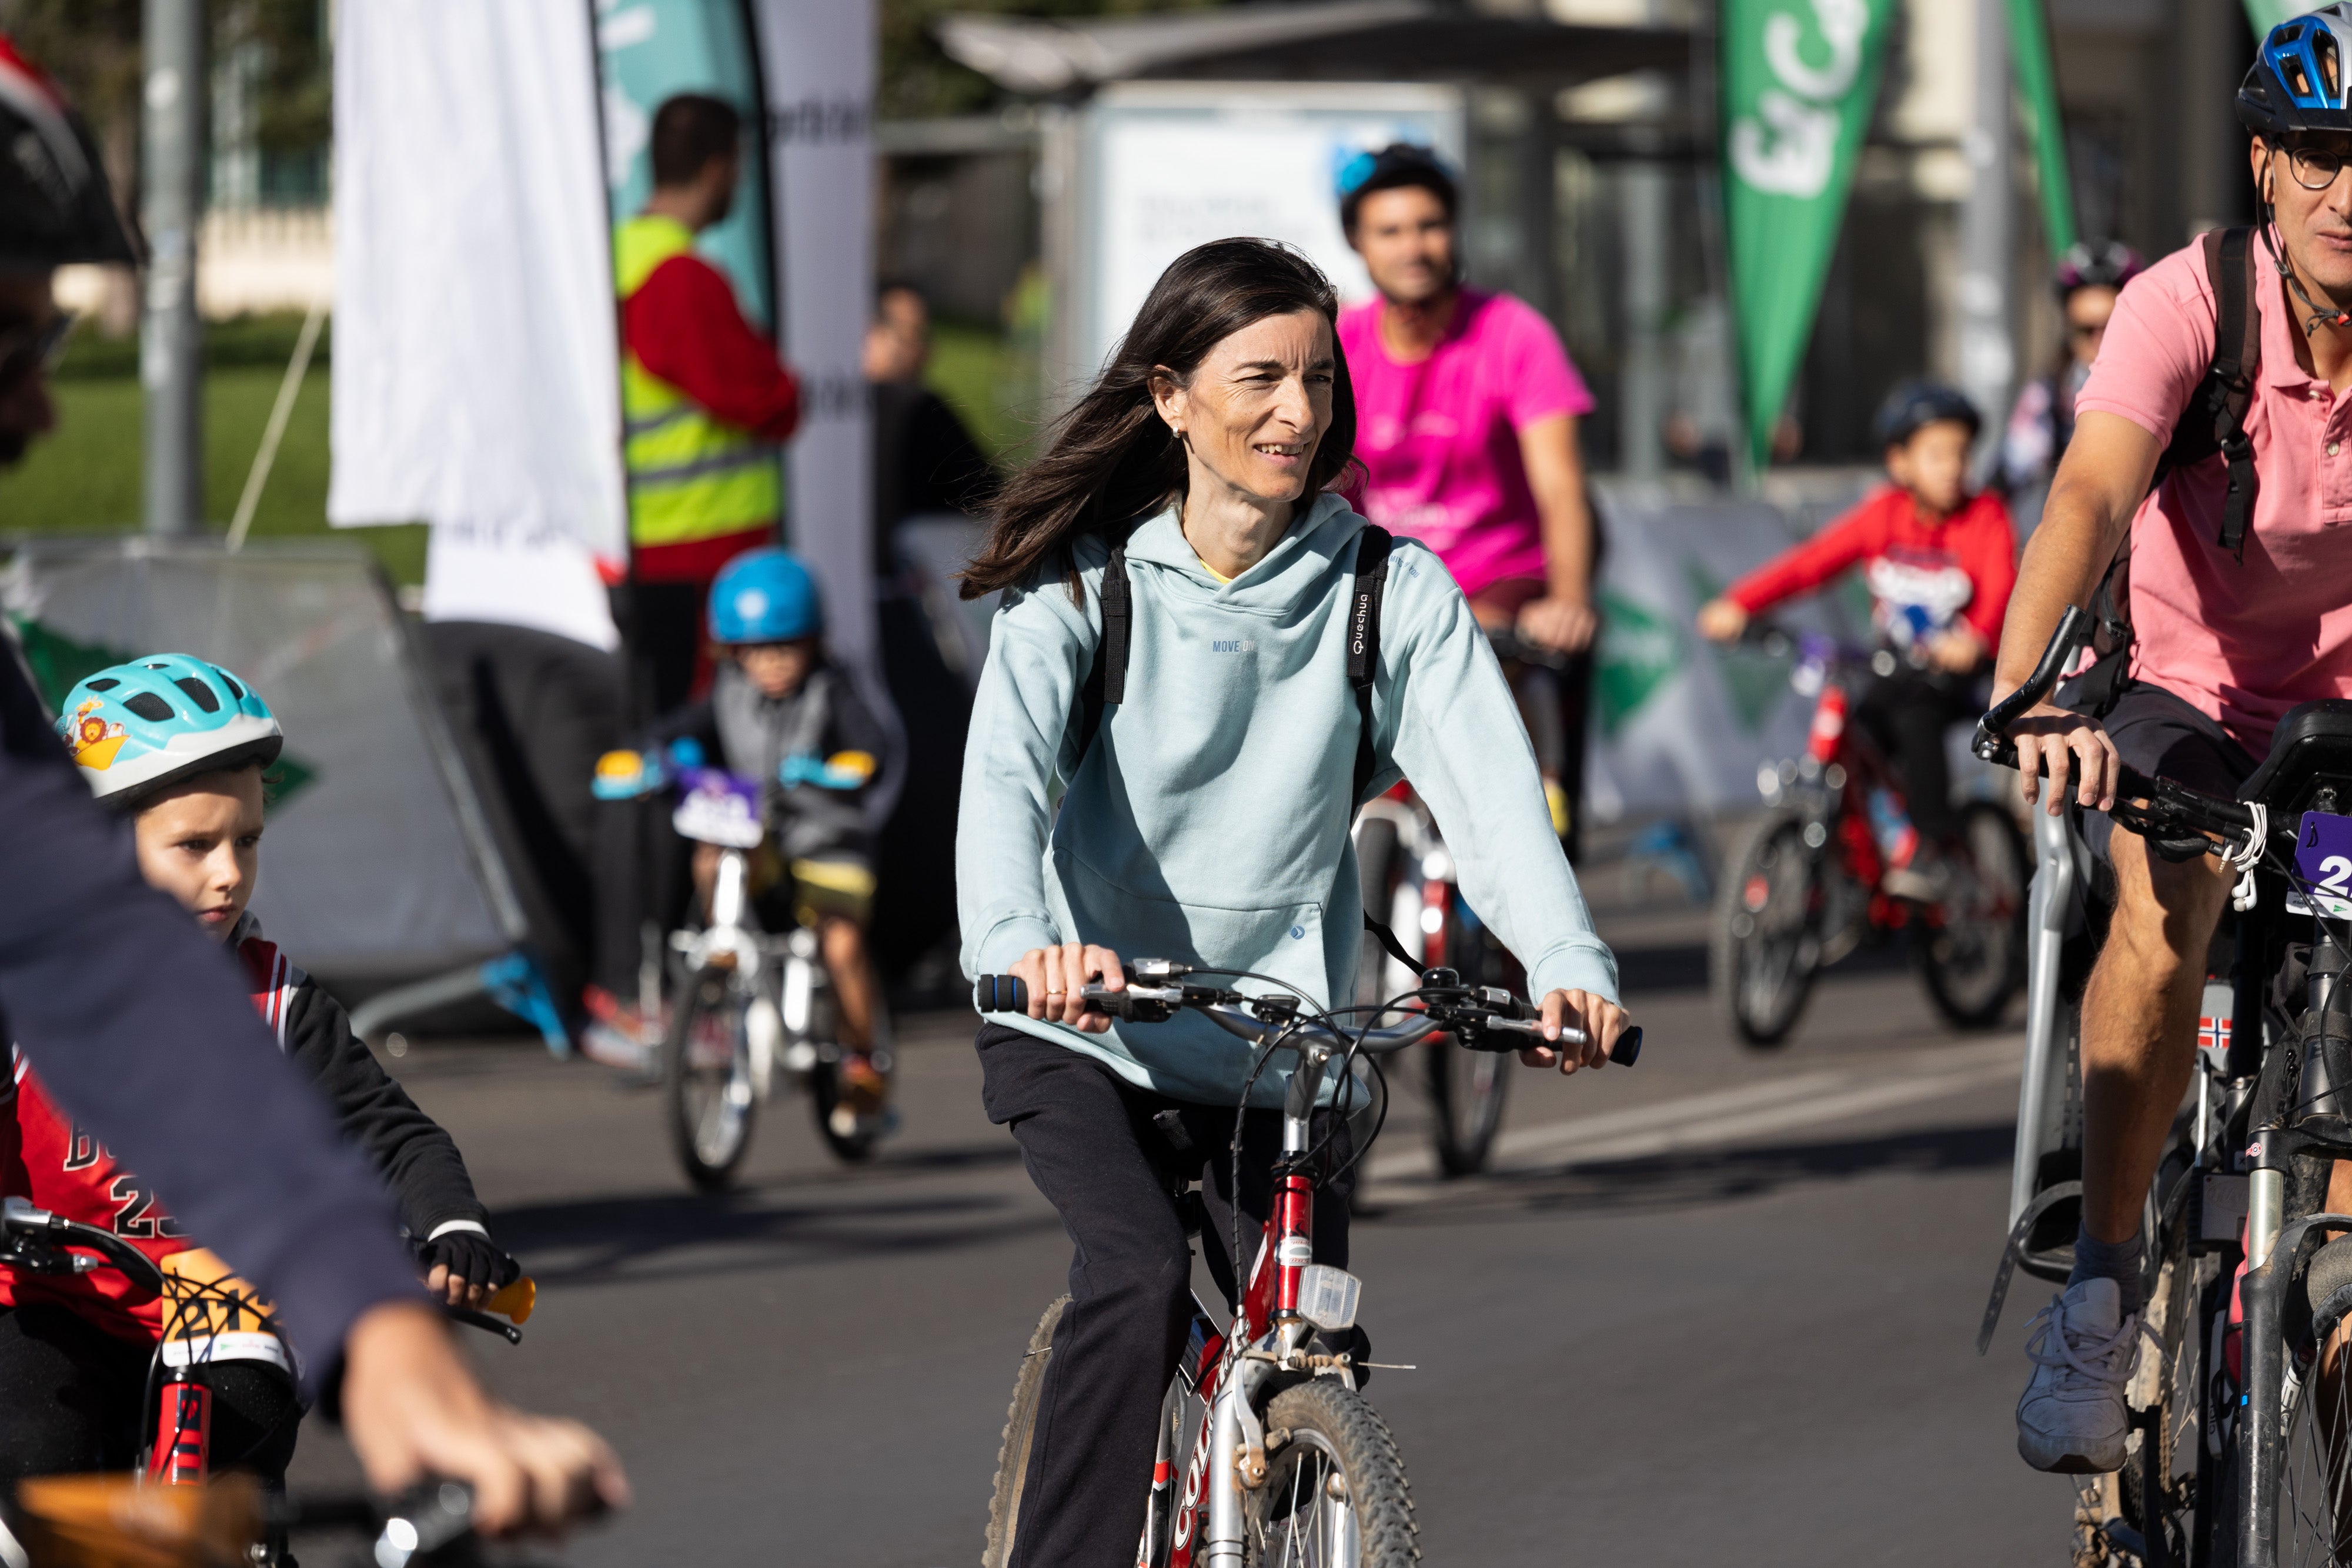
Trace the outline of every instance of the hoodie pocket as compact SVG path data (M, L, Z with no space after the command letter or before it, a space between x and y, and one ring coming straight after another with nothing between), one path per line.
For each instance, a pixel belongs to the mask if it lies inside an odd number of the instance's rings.
M1147 893L1118 884L1066 852L1055 853L1056 865L1079 939L1112 947L1125 962L1145 957L1174 959L1203 969L1248 972L1271 977L1286 988L1319 1004L1328 1004L1329 983L1319 904L1233 907L1179 902L1163 892Z

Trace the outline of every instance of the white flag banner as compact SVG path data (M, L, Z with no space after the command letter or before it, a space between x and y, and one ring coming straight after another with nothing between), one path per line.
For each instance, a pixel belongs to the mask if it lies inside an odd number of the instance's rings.
M341 527L425 520L538 558L499 594L497 583L434 584L427 601L466 600L481 618L547 625L531 606L547 574L574 586L583 569L626 559L625 493L621 465L618 358L591 8L576 0L406 0L341 8L335 62L335 178L338 235L329 520ZM609 612L597 596L566 592L566 633L604 647L613 642ZM436 563L451 566L477 552L435 542Z
M871 672L875 645L870 402L861 360L874 284L872 201L875 174L872 124L878 64L877 22L873 0L755 0L754 16L761 51L783 298L780 336L786 361L802 381L803 422L788 449L787 541L818 576L825 592L829 644L846 664Z

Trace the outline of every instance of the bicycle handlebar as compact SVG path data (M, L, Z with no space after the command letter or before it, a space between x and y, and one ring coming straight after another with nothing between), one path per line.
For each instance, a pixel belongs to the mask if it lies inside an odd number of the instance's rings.
M1298 1017L1298 998L1288 996L1253 996L1225 988L1180 983L1187 967L1147 958L1129 967L1130 984L1120 991L1087 985L1079 993L1088 1010L1133 1022L1163 1022L1181 1008L1200 1011L1230 1033L1256 1044L1274 1042L1287 1050L1315 1043L1341 1050L1352 1043L1363 1055L1385 1054L1424 1040L1437 1033L1451 1033L1467 1049L1501 1052L1526 1049L1581 1046L1589 1037L1571 1026L1563 1026L1557 1041L1543 1039L1539 1011L1530 1003L1496 988L1465 988L1454 981L1450 971L1427 970L1423 988L1410 995L1425 1009L1392 1025L1344 1032L1329 1024ZM981 976L974 985L974 1006L982 1014L1026 1012L1029 998L1025 982L1015 975ZM1642 1050L1643 1030L1635 1025L1623 1032L1608 1053L1612 1063L1633 1066ZM1515 1039L1493 1040L1496 1032Z
M2026 681L1981 716L1973 748L1981 759L2013 768L2017 766L2015 747L2008 741L2008 732L2025 713L2049 697L2076 651L2087 616L2079 605L2068 604L2037 666Z
M107 1231L37 1208L26 1197L12 1196L0 1202L0 1231L11 1241L31 1241L63 1255L66 1269L80 1273L96 1265L71 1255L68 1249L82 1249L99 1253L130 1281L132 1301L142 1303L161 1295L166 1286L161 1270L145 1254ZM58 1260L45 1261L17 1247L0 1254L0 1260L21 1265L37 1272L59 1271Z

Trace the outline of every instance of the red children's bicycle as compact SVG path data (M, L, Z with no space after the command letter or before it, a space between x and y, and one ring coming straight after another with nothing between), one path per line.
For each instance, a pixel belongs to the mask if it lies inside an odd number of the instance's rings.
M1958 1028L1983 1028L1997 1022L2023 982L2025 894L2029 873L2025 846L2011 813L1989 800L1964 806L1959 840L1948 854L1942 890L1929 902L1896 897L1885 886L1889 868L1906 862L1916 842L1899 782L1884 755L1850 718L1864 682L1894 672L1894 652L1847 646L1827 637L1763 629L1757 640L1767 653L1796 654L1790 684L1817 701L1804 754L1758 774L1767 809L1727 857L1711 932L1710 982L1719 1012L1738 1038L1758 1048L1780 1044L1800 1019L1816 974L1866 943L1878 946L1907 931L1925 986L1938 1012Z
M1419 988L1381 1007L1344 1010L1376 1024L1385 1015L1402 1019L1385 1027L1352 1027L1287 995L1254 995L1187 978L1204 972L1164 959L1130 964L1127 989L1084 988L1087 1007L1135 1024L1163 1021L1190 1008L1260 1050L1259 1069L1277 1051L1294 1054L1267 1218L1236 1314L1223 1329L1196 1298L1191 1333L1164 1406L1138 1568L1407 1568L1420 1558L1404 1465L1387 1427L1362 1393L1356 1327L1362 1284L1352 1273L1314 1260L1313 1215L1316 1189L1334 1176L1313 1134L1312 1117L1327 1075L1347 1091L1357 1059L1382 1056L1445 1032L1465 1048L1501 1054L1541 1040L1533 1006L1500 988L1467 988L1452 969L1425 970ZM1023 1361L1004 1432L983 1559L985 1568L1009 1563L1039 1400L1066 1296L1045 1310ZM1026 986L1015 977L981 978L974 999L982 1013L1026 1010ZM1642 1030L1630 1028L1612 1051L1612 1061L1630 1066L1641 1050Z

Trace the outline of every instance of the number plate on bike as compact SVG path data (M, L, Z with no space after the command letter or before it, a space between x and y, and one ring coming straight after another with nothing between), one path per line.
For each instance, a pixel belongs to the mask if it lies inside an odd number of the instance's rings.
M717 768L689 768L680 774L684 789L673 817L673 827L683 837L724 847L746 849L757 848L765 834L760 817L758 785Z
M2307 810L2302 817L2295 854L2295 867L2298 876L2309 885L2310 893L2290 898L2288 908L2295 913L2314 913L2331 919L2352 920L2352 817Z

